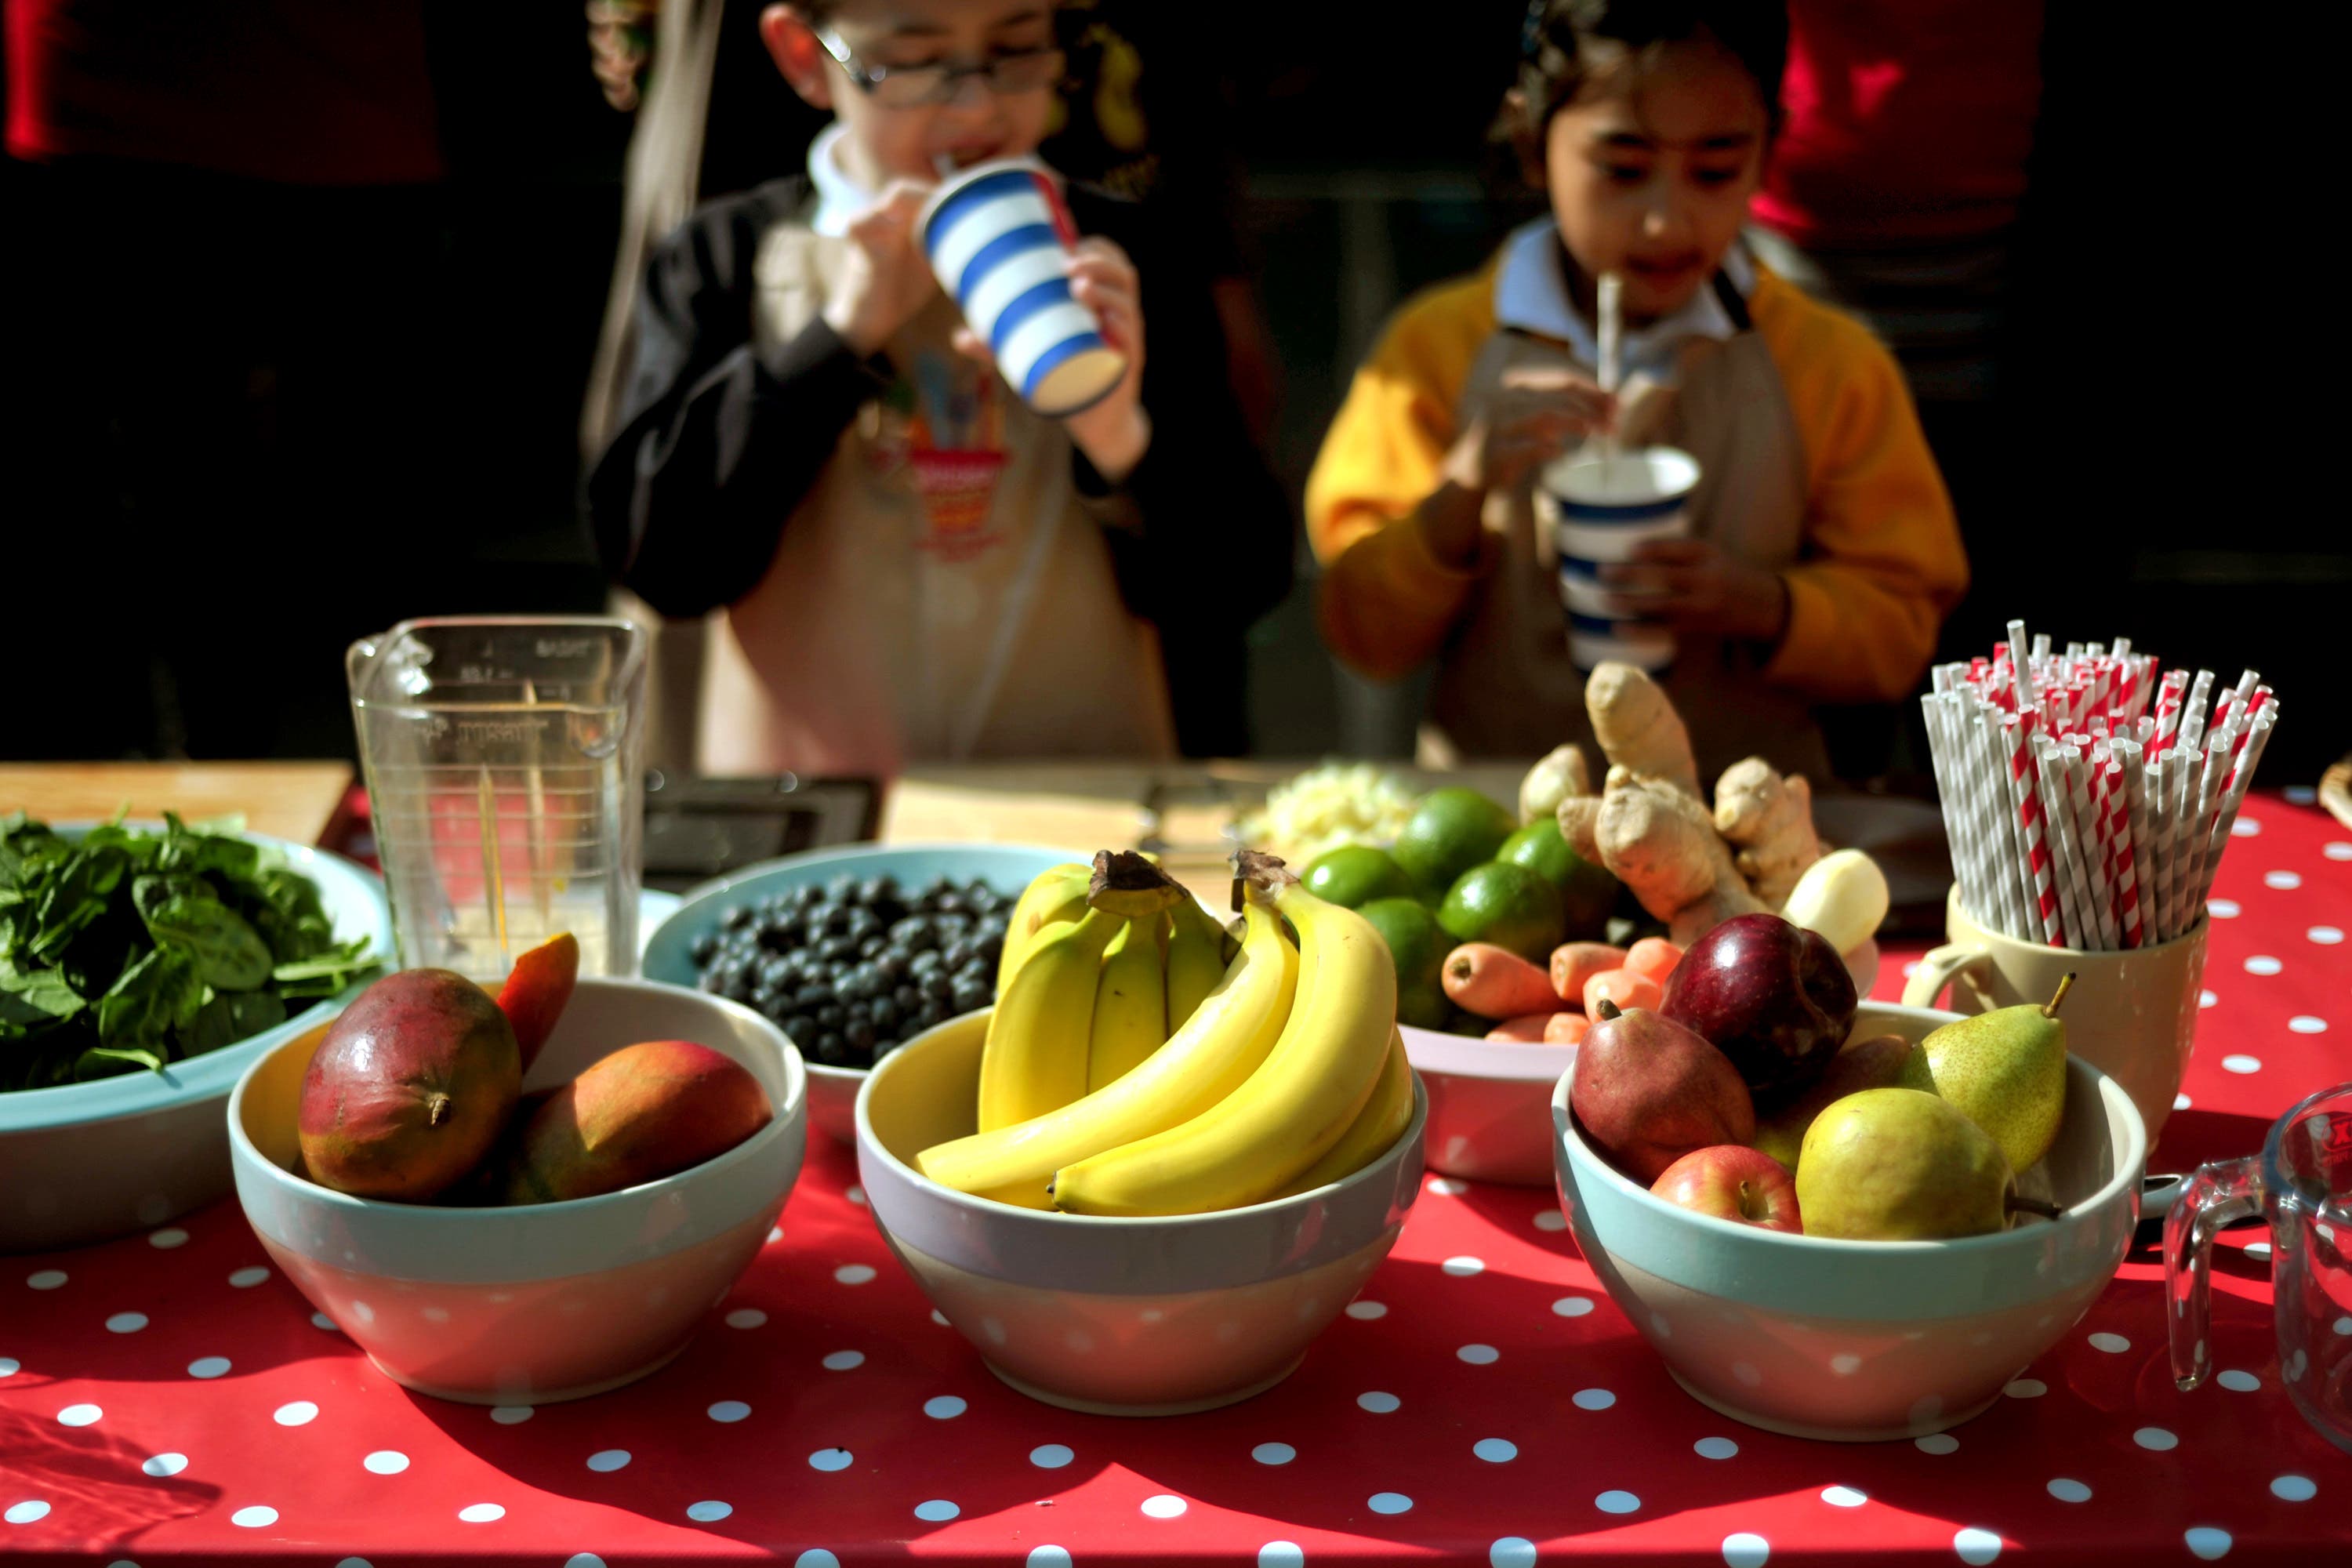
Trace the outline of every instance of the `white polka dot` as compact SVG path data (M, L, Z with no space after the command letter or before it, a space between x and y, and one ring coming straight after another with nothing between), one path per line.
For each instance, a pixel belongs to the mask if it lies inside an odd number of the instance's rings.
M1029 1461L1037 1468L1048 1469L1065 1468L1074 1461L1075 1452L1066 1445L1048 1444L1034 1447L1029 1454Z
M2228 1554L2234 1542L2229 1531L2216 1527L2192 1527L2184 1532L2184 1542L2192 1554L2203 1561L2215 1561Z
M1409 1511L1413 1505L1412 1500L1404 1494L1385 1491L1372 1494L1367 1500L1367 1505L1373 1512L1384 1515L1394 1515Z
M279 1517L278 1510L266 1505L255 1505L237 1510L231 1516L231 1523L247 1528L264 1528L275 1524Z
M1458 1179L1441 1175L1430 1178L1425 1184L1425 1190L1436 1195L1448 1196L1459 1195L1467 1190L1467 1184Z
M2263 879L2265 886L2275 889L2289 890L2299 888L2303 879L2299 874L2291 870L2274 869L2264 874Z
M2210 989L2201 989L2200 994L2200 1009L2209 1009L2218 1005L2219 999L2218 994Z
M2242 817L2231 824L2231 837L2258 837L2262 830L2262 824L2258 819Z
M2177 1093L2174 1099L2173 1107L2176 1110L2189 1109L2193 1103L2190 1097L2184 1093Z
M269 1278L270 1270L264 1266L249 1266L232 1272L228 1277L228 1283L235 1288L247 1289L258 1285Z
M935 1309L929 1312L930 1320L937 1325L945 1327L951 1326L950 1321L943 1313Z
M720 1500L712 1500L698 1501L688 1506L685 1512L690 1520L699 1522L715 1522L730 1517L733 1510L731 1505Z
M2245 958L2242 967L2249 973L2260 976L2270 976L2281 973L2283 967L2282 962L2274 956L2257 954Z
M839 1283L851 1286L860 1285L870 1281L876 1278L876 1269L870 1266L862 1264L849 1264L836 1268L834 1272L834 1278Z
M844 1196L854 1205L863 1206L867 1205L867 1196L861 1185L853 1184L845 1189Z
M1375 1391L1360 1394L1356 1402L1360 1407L1368 1412L1378 1414L1385 1414L1394 1412L1402 1405L1399 1397L1390 1393Z
M273 1420L280 1426L296 1426L306 1425L315 1419L319 1413L319 1408L314 1403L307 1401L294 1401L279 1406L273 1414Z
M1457 1256L1444 1260L1441 1265L1442 1271L1450 1277L1462 1278L1474 1276L1483 1271L1486 1266L1482 1259L1469 1256Z
M2241 915L2242 910L2237 901L2228 899L2216 898L2208 900L2209 914L2217 919L2232 919Z
M958 1517L961 1511L958 1504L945 1500L930 1500L917 1505L913 1511L917 1518L934 1522L950 1521Z
M0 1515L10 1524L26 1524L38 1521L50 1512L50 1504L44 1500L29 1500L12 1504Z
M2177 1436L2168 1429L2153 1426L2145 1426L2135 1430L2132 1440L2138 1446L2147 1450L2158 1452L2169 1451L2177 1447L2179 1442Z
M1516 1458L1518 1451L1516 1445L1507 1440L1500 1438L1484 1438L1473 1444L1473 1453L1478 1458L1492 1463L1507 1463Z
M1842 1376L1851 1376L1862 1367L1863 1358L1851 1352L1841 1352L1831 1357L1828 1363L1833 1373Z
M1833 1485L1823 1489L1820 1495L1823 1501L1836 1507L1844 1508L1853 1508L1861 1506L1868 1500L1867 1494L1856 1489L1843 1485Z
M604 1559L593 1552L581 1552L566 1560L562 1568L607 1568ZM827 1555L824 1568L838 1568L838 1564ZM804 1553L799 1568L814 1568L807 1561L808 1555Z
M1546 1209L1538 1212L1533 1217L1532 1223L1538 1230L1551 1233L1564 1231L1568 1226L1568 1221L1564 1214L1557 1209Z
M2222 1058L2221 1065L2225 1070L2241 1075L2248 1075L2260 1071L2263 1064L2260 1058L2247 1054L2231 1054Z
M372 1473L379 1475L394 1475L404 1471L410 1467L410 1459L406 1455L395 1450L380 1450L367 1454L362 1460L363 1468Z
M2283 1500L2293 1502L2307 1501L2315 1496L2317 1489L2315 1482L2304 1476L2294 1474L2283 1474L2273 1479L2269 1485L2272 1493Z
M1255 1445L1251 1451L1253 1459L1265 1466L1280 1466L1289 1464L1297 1456L1297 1450L1289 1444L1278 1442L1267 1442Z
M766 1239L768 1244L772 1245L782 1241L784 1237L780 1226L771 1229Z
M21 1363L14 1358L0 1357L0 1378L11 1377L21 1369Z
M579 1553L568 1561L563 1568L606 1568L602 1560L592 1553ZM340 1560L334 1568L373 1568L366 1559L354 1556Z
M505 1426L517 1425L530 1421L535 1414L535 1407L528 1405L494 1406L489 1413L489 1416L495 1423Z
M1613 1514L1624 1514L1638 1510L1641 1506L1640 1499L1631 1492L1616 1489L1601 1492L1594 1500L1594 1506L1603 1512Z
M186 1370L188 1376L205 1380L218 1378L230 1371L233 1363L228 1357L214 1355L200 1358L188 1363Z
M754 1308L744 1308L729 1311L723 1320L727 1326L740 1330L748 1330L761 1327L768 1321L768 1316L763 1310Z
M730 1400L718 1402L709 1406L706 1413L709 1419L725 1425L741 1421L751 1414L751 1407L746 1402Z
M2324 945L2336 945L2343 942L2345 934L2342 929L2332 925L2317 925L2308 929L2305 933L2308 940L2315 943Z
M854 1457L848 1448L835 1447L814 1451L808 1456L807 1462L811 1468L823 1472L835 1472L847 1468L854 1461Z
M2284 797L2292 804L2308 805L2316 800L2316 789L2310 785L2287 785L2283 790Z
M1966 1527L1956 1532L1952 1539L1953 1549L1961 1561L1977 1568L1993 1562L2000 1556L2002 1545L2001 1538L1996 1532L1975 1527Z
M2272 1244L2267 1241L2255 1241L2245 1244L2243 1250L2248 1258L2256 1260L2268 1260L2272 1256Z
M845 1350L828 1353L823 1358L822 1364L825 1369L838 1371L854 1369L863 1364L866 1358L862 1351Z
M2047 1483L2046 1489L2050 1495L2059 1500L2070 1503L2078 1503L2088 1500L2093 1495L2092 1489L2081 1481L2068 1478L2054 1478Z
M1739 1451L1738 1443L1729 1437L1712 1436L1697 1440L1694 1445L1694 1451L1701 1457L1714 1460L1727 1459L1737 1456Z
M45 1269L37 1271L27 1276L26 1282L28 1287L36 1290L50 1290L58 1289L68 1282L68 1277L66 1271L59 1269Z
M1479 1365L1490 1364L1498 1359L1499 1353L1494 1347L1481 1343L1473 1343L1459 1347L1455 1352L1458 1359L1469 1364Z
M2215 1381L2222 1387L2235 1392L2250 1392L2257 1390L2262 1386L2258 1375L2240 1369L2231 1369L2221 1372Z
M310 1322L316 1327L328 1331L339 1331L338 1325L330 1318L323 1313L315 1312L310 1315Z
M1610 1408L1616 1403L1616 1397L1611 1390L1594 1387L1580 1390L1572 1397L1573 1404L1580 1408L1590 1411L1597 1411Z
M2110 1332L2096 1332L2088 1336L2088 1342L2092 1347L2109 1353L2119 1353L2130 1350L2130 1341L2122 1335Z
M631 1463L633 1456L629 1450L617 1448L596 1451L585 1460L586 1468L597 1473L609 1473L625 1468Z
M1557 1315L1568 1318L1575 1318L1590 1314L1594 1309L1594 1302L1591 1298L1580 1296L1567 1296L1552 1301L1550 1310Z
M167 1478L179 1474L187 1468L189 1461L185 1455L174 1452L167 1452L152 1456L142 1462L142 1470L150 1477Z
M2352 842L2339 841L2332 841L2324 846L2322 853L2328 859L2339 861L2352 861Z
M59 1410L56 1418L59 1424L70 1427L82 1427L96 1424L103 1415L101 1407L94 1404L72 1404Z
M941 1395L927 1400L922 1407L925 1415L935 1419L951 1419L963 1414L968 1407L966 1401L960 1396Z
M2287 1026L2290 1031L2297 1034L2315 1035L2326 1032L2328 1026L2326 1020L2313 1016L2298 1016L2290 1018Z
M1297 1544L1286 1541L1269 1542L1259 1548L1256 1559L1256 1568L1304 1568L1307 1561L1303 1549Z
M2337 1318L2332 1325L2333 1332L2340 1336L2352 1336L2352 1314Z
M1182 1515L1189 1506L1184 1499L1170 1494L1160 1494L1147 1499L1139 1505L1141 1512L1154 1519L1171 1519Z
M184 1229L177 1227L168 1227L152 1232L147 1239L152 1247L161 1249L172 1249L183 1246L189 1238L188 1233Z
M1344 1310L1348 1317L1360 1321L1375 1321L1386 1316L1388 1310L1386 1305L1378 1301L1367 1300L1360 1300L1349 1303Z
M462 1521L472 1523L494 1522L505 1517L506 1510L502 1505L485 1502L468 1505L458 1511L457 1518Z
M1031 1550L1024 1560L1024 1568L1072 1568L1072 1558L1067 1550L1057 1545L1041 1545Z
M1938 1433L1922 1436L1915 1440L1915 1447L1920 1451L1930 1455L1942 1456L1957 1451L1960 1445L1958 1439L1948 1433Z
M1752 1532L1738 1532L1726 1537L1721 1544L1721 1554L1727 1568L1764 1568L1769 1558L1769 1544L1765 1537Z

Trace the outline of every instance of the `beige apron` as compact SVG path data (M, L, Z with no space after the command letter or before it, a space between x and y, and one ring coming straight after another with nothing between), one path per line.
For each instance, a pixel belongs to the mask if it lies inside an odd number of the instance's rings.
M1582 742L1599 764L1582 698L1583 677L1570 659L1553 542L1536 518L1532 478L1514 491L1489 493L1483 520L1502 541L1503 558L1475 591L1461 629L1443 658L1433 717L1465 756L1528 756L1570 739ZM1778 570L1799 560L1807 496L1803 454L1781 379L1760 336L1749 330L1722 342L1696 340L1685 347L1679 386L1659 437L1696 458L1703 476L1692 501L1693 532L1748 563ZM1763 680L1759 650L1717 639L1684 637L1664 684L1689 729L1704 781L1750 753L1763 755L1782 769L1825 780L1830 765L1819 728L1801 696ZM1559 343L1506 330L1488 338L1470 370L1458 422L1466 427L1514 367L1567 366L1590 375Z
M994 373L952 353L955 307L938 296L886 346L898 384L890 395L863 407L785 525L772 563L752 593L717 616L704 688L698 763L707 773L798 772L890 777L914 761L1071 754L1167 758L1174 747L1156 631L1122 605L1098 515L1076 492L1067 433L1028 409ZM786 224L765 236L755 260L757 345L764 352L789 339L817 312L848 243Z

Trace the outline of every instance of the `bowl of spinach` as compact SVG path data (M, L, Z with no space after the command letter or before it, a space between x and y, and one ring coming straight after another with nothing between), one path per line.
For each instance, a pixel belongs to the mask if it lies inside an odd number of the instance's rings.
M152 1226L228 1191L226 1099L246 1065L273 1046L330 1020L394 952L390 915L378 878L326 852L223 826L165 822L48 826L17 813L0 816L0 1252L49 1249Z

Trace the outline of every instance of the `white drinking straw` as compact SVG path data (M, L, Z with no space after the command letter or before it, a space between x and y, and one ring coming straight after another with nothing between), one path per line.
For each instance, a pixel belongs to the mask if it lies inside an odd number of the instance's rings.
M1967 699L1966 721L1971 742L1973 767L1992 850L1989 870L1994 892L2007 913L2005 931L2014 939L2030 941L2035 926L2023 901L2013 868L2022 863L2015 815L2005 785L2006 763L1998 735L1998 709L1979 696Z
M1597 372L1601 391L1612 396L1618 391L1622 376L1622 277L1614 271L1601 273L1596 285L1597 307ZM1611 482L1611 467L1618 450L1613 423L1599 437L1603 487Z

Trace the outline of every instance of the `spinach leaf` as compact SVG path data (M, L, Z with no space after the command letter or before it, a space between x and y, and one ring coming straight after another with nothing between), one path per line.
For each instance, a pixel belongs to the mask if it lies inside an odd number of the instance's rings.
M157 945L182 948L193 959L203 982L222 990L249 991L268 982L273 961L269 948L244 918L220 901L207 882L200 877L149 875L135 879L133 903Z

